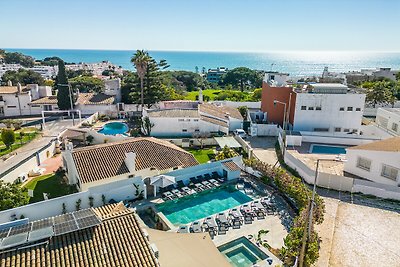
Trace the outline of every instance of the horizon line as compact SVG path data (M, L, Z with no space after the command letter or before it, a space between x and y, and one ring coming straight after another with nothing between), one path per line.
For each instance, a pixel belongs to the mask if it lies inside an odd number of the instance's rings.
M143 49L143 50L151 52L188 52L211 53L400 53L400 51L394 51L386 50L388 51L376 50L269 50L271 51L263 50L257 50L259 51L251 50L181 50L169 49L165 50L153 49ZM129 51L133 52L141 49L118 49L96 48L31 48L23 47L13 48L9 47L7 48L0 48L4 50L10 49L15 50L76 50L99 51Z

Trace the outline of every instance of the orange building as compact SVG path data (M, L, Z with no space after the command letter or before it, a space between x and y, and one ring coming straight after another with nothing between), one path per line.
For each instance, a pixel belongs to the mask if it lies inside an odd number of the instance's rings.
M287 112L289 112L289 123L293 126L296 98L296 94L293 90L293 87L283 85L277 86L264 80L262 86L261 109L262 111L267 113L267 121L270 123L275 123L281 126L283 125L284 115L284 105L279 103L274 104L274 100L286 103ZM290 109L289 106L289 100L290 102Z

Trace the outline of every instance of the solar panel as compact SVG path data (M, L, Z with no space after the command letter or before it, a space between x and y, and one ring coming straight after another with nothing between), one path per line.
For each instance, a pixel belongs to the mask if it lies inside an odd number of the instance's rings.
M86 218L77 219L77 224L78 222L79 229L82 229L95 226L101 223L101 222L97 217L96 215L92 215L94 216L84 217Z
M79 229L77 225L75 220L73 220L71 221L63 222L59 224L55 224L54 227L54 233L56 236L75 231Z
M0 238L8 237L7 236L10 229L3 229L5 230L1 230L0 233Z
M73 212L74 217L77 219L78 219L91 216L95 215L94 211L91 209L83 209L85 210L81 210L79 211Z
M28 233L27 232L23 233L14 235L4 238L1 244L0 249L3 249L16 246L23 244L27 241Z
M72 214L70 213L66 214L65 214L55 217L54 218L54 223L57 224L58 224L74 220L74 218Z
M28 224L17 226L12 227L10 231L9 236L14 235L15 235L28 232L31 230L32 224L30 223Z
M54 222L53 224L53 218L48 218L46 219L45 219L37 221L32 222L32 231L44 228L51 226L53 226Z
M54 235L53 228L52 226L48 226L48 227L43 228L29 232L28 241L29 242L31 242L48 238Z
M12 227L14 227L27 224L29 223L29 218L25 218L23 219L16 220L9 222L0 224L0 230L9 229Z

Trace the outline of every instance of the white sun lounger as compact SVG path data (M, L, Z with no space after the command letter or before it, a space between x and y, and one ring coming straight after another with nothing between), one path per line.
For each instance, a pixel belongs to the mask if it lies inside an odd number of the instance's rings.
M191 226L191 228L194 233L198 233L203 232L202 227L199 221L195 221L197 222L193 222Z

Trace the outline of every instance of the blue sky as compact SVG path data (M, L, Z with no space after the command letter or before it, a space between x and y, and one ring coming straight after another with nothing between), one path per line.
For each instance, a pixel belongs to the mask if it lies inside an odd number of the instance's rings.
M206 51L294 51L315 50L348 51L400 51L400 0L262 0L205 0L201 1L187 0L30 0L0 0L0 48L60 48L83 49L113 49L117 50L132 49Z

